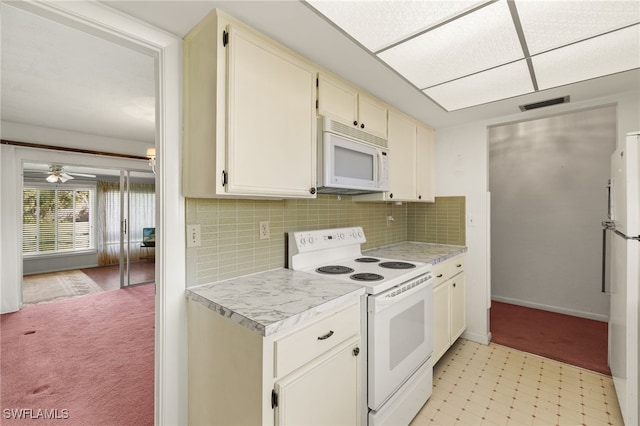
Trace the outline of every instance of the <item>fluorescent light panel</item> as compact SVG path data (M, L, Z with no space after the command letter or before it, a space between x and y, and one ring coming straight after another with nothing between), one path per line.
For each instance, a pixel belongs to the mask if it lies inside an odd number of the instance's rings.
M451 111L521 95L534 91L525 59L505 65L424 90L424 93L437 102L447 110Z
M506 2L497 2L383 52L377 55L402 75L419 88L425 88L522 58L524 57Z
M632 24L640 22L640 4L639 0L623 1L614 0L584 1L545 1L515 0L517 10L530 54L535 54L594 36Z
M370 51L375 52L454 16L474 6L481 4L487 0L440 1L333 1L311 0L307 2L324 15Z
M448 111L456 110L533 92L533 84L524 59L524 53L506 0L491 1L383 0L336 1L308 0L311 5L386 63ZM523 37L527 47L539 90L560 86L640 67L640 0L561 1L557 0L513 0L517 10ZM489 3L465 15L460 15L484 3Z
M587 40L532 57L533 66L539 87L541 90L586 80L629 70L640 67L640 24Z

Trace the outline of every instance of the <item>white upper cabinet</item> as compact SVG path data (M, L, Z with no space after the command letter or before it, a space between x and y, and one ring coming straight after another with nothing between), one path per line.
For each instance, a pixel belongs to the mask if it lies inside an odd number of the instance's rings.
M392 110L389 114L390 185L389 198L396 201L415 201L417 180L416 165L417 161L416 154L417 125L414 120L402 114Z
M352 125L367 132L387 139L387 116L388 110L385 104L376 99L358 91L358 89L344 82L323 73L318 74L318 115L330 117L345 124Z
M361 195L352 197L357 201L383 201L434 202L433 173L434 131L416 120L391 108L388 113L388 120L389 168L390 190L386 192Z
M188 197L315 198L316 174L316 129L315 110L317 69L288 50L215 10L184 38L184 165L183 194Z
M417 201L430 202L435 202L434 187L434 153L435 133L433 129L418 123L417 127L416 150L416 189Z

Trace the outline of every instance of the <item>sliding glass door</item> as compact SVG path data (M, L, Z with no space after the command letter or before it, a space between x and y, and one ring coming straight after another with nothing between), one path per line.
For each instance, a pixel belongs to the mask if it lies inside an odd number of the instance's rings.
M133 172L121 169L120 174L120 282L121 288L133 285L154 282L155 278L155 185L148 181L154 177L153 173L145 177L139 173L135 173L136 177L132 176Z

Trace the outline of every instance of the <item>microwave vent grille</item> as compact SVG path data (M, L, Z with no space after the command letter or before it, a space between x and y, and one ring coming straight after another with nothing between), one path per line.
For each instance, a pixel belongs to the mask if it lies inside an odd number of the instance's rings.
M388 148L388 140L371 134L348 125L332 120L327 120L330 124L328 129L324 129L334 132L353 137L354 138L374 145L383 147Z

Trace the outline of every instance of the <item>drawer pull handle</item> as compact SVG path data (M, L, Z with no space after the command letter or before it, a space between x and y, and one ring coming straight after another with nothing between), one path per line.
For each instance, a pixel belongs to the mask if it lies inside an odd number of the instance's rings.
M458 268L462 267L462 264L458 264L456 265Z
M435 277L440 278L444 275L443 274L439 274Z
M334 333L334 332L330 330L329 333L326 334L317 338L319 340L325 340L332 336Z

